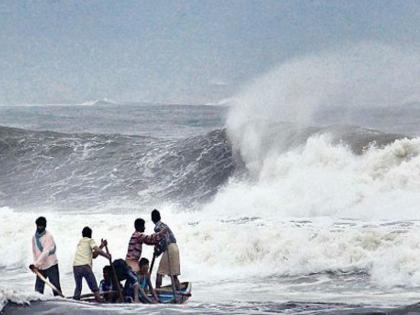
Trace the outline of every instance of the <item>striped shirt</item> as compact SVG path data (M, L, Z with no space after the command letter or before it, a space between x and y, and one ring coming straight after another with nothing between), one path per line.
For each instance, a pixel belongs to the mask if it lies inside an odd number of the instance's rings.
M126 258L126 260L136 260L136 261L140 259L142 251L142 244L153 245L157 244L160 240L160 235L156 234L147 235L142 232L135 231L132 235L129 242Z

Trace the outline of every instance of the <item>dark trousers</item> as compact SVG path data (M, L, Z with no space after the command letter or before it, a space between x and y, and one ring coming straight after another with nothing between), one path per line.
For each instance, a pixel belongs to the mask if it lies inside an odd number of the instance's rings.
M44 270L39 270L40 273L46 278L61 292L61 288L59 278L59 271L58 264L54 265L49 268ZM44 292L45 283L38 277L36 278L35 287L35 291L39 292L39 293L43 294ZM53 289L53 293L55 297L56 296L59 295Z
M83 278L85 278L91 291L94 293L99 291L98 285L97 284L96 279L90 266L88 265L84 265L80 266L73 266L73 270L75 282L75 288L73 298L79 301L82 289L82 282Z

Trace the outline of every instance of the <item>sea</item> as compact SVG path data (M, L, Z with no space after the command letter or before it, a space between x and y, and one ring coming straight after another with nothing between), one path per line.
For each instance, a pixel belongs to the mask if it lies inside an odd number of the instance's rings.
M252 92L261 89L252 84L238 98L225 101L222 105L127 103L104 100L79 104L34 105L0 105L0 313L9 314L321 314L403 314L406 307L418 303L420 296L420 102L382 103L355 95L358 106L349 106L350 91L342 102L336 97L318 99L314 106L298 107L303 96L287 86L288 93L282 102L271 94ZM44 297L34 292L35 277L27 268L32 263L31 238L35 231L35 219L41 215L47 218L47 228L56 240L63 295L72 296L74 288L72 261L83 226L91 226L94 240L107 239L113 258L124 258L136 218L146 219L146 233L154 232L149 213L155 208L160 210L163 220L174 232L180 249L181 273L180 280L192 282L192 296L185 305L99 305L54 298L47 287ZM100 257L92 263L96 278L100 280L106 260ZM153 248L145 245L144 256L151 258ZM85 282L83 292L89 292Z

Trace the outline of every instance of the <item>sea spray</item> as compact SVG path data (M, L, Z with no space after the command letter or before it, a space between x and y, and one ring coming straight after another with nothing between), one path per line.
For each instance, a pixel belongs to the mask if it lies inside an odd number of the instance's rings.
M241 156L250 168L259 167L264 159L264 152L272 154L271 148L276 149L273 145L265 146L268 140L279 146L290 138L288 130L272 133L273 123L286 122L305 127L330 124L339 125L353 125L361 127L384 127L380 122L386 120L388 125L384 131L392 130L392 121L389 121L390 116L397 116L395 110L419 101L420 74L420 50L412 47L401 48L375 43L362 43L293 59L285 62L261 77L254 80L242 89L232 101L233 105L227 119L228 132L235 150L240 152ZM387 116L385 111L393 109ZM370 112L373 108L377 112Z

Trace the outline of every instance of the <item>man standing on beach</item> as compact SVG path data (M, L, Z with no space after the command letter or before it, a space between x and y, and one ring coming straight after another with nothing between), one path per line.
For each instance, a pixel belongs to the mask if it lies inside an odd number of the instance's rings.
M29 267L32 271L37 270L46 278L61 292L61 289L59 277L58 260L56 254L56 246L53 237L49 231L46 231L47 222L45 217L40 217L35 221L36 227L36 232L32 239L32 249L34 262ZM45 284L38 276L35 283L35 290L43 295ZM59 295L59 293L53 290L54 296Z

